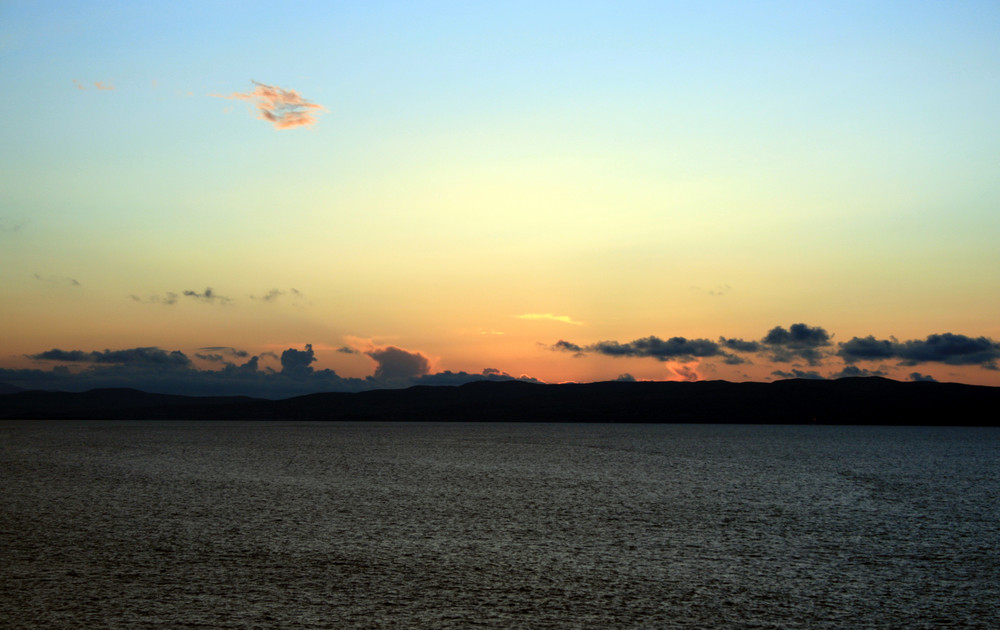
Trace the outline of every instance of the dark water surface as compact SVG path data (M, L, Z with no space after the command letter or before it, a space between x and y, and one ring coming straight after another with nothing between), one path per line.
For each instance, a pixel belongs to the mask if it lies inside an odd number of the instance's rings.
M0 429L0 627L407 628L879 628L1000 627L1000 429L642 425L407 424L3 421Z

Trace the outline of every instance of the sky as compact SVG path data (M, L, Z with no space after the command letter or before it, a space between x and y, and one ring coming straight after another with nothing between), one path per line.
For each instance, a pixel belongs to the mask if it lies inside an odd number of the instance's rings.
M288 2L0 2L0 381L21 388L78 390L129 385L152 391L283 396L301 393L515 378L554 383L565 381L826 378L863 375L1000 385L1000 5L995 2Z

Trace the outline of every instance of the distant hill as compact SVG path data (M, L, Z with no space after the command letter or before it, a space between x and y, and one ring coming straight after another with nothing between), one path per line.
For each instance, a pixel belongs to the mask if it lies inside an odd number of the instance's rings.
M0 383L0 395L9 393L13 393L21 391L25 391L23 389L15 386L4 383Z
M768 383L734 383L722 381L679 382L612 382L548 385L519 382L474 382L459 386L420 386L397 390L378 390L356 393L321 393L275 401L241 397L194 397L152 394L130 389L101 389L82 393L23 391L0 395L0 418L153 419L225 419L367 421L482 421L684 423L740 423L1000 426L1000 388L936 382L901 382L875 377L832 380L787 380Z

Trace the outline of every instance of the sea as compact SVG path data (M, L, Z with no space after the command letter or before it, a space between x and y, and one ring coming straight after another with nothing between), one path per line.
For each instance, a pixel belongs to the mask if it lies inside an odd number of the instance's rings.
M996 628L1000 626L1000 429L949 427L460 423L350 423L162 421L1 421L0 426L0 628Z

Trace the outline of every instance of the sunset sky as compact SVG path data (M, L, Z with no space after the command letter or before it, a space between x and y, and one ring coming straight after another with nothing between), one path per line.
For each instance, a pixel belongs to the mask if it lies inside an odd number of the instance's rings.
M0 324L0 382L24 388L69 389L124 385L155 391L269 395L524 376L543 381L746 379L867 375L1000 385L1000 26L1000 4L993 2L361 2L0 2Z

